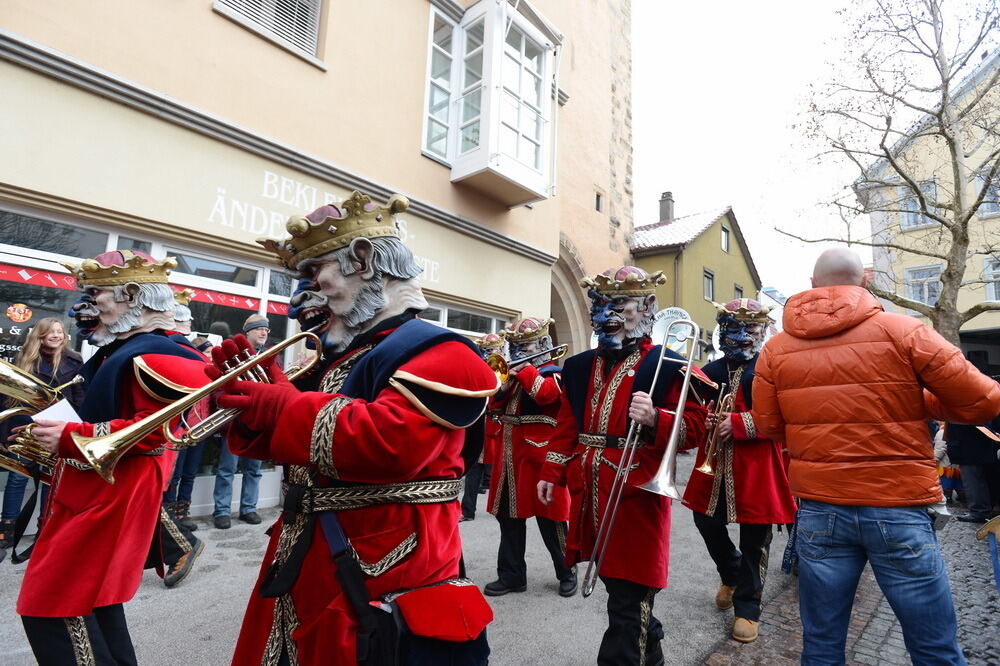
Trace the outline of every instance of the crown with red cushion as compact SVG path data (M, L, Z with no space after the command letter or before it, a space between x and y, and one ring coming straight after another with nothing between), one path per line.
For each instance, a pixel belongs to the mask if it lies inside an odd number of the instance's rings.
M489 333L479 338L474 341L477 346L484 350L490 350L490 351L502 348L505 343L504 339L501 335L494 333Z
M294 270L301 261L319 256L349 245L355 238L399 237L395 215L406 210L409 205L407 198L399 194L393 194L385 207L374 204L369 196L353 191L351 195L338 206L331 203L320 208L306 216L293 216L286 222L286 229L292 235L282 240L259 238L256 242L277 255L280 263L285 267Z
M551 318L544 320L534 317L529 317L515 321L511 326L503 329L501 333L506 340L518 344L524 343L540 339L548 334L549 326L555 322Z
M662 271L657 271L652 274L648 274L643 269L632 266L623 266L617 269L610 269L598 275L581 279L579 283L581 287L594 288L599 294L618 296L646 296L654 293L656 286L665 284L667 280Z
M85 259L80 263L59 262L76 278L78 286L88 285L93 286L112 286L130 283L158 283L167 284L170 271L178 266L176 259L170 256L159 262L146 252L126 250L115 250L99 255L92 259Z
M727 314L733 317L738 321L750 323L766 323L771 321L768 314L772 308L763 306L758 302L752 299L744 298L736 299L725 304L713 303L717 310L719 315Z

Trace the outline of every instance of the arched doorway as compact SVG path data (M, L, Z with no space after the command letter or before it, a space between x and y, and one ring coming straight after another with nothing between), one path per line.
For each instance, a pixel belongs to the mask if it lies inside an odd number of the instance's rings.
M591 329L589 323L589 306L579 282L585 275L585 271L573 244L565 235L561 234L558 259L552 269L551 298L550 313L555 322L553 337L555 344L570 344L569 355L581 352L590 347Z

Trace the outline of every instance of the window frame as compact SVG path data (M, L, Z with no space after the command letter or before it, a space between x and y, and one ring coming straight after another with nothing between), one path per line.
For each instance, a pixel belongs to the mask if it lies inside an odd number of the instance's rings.
M940 277L944 267L940 264L933 265L917 266L904 267L904 281L907 295L911 300L919 302L930 307L935 307L937 299L940 295L941 286ZM935 281L938 286L938 291L934 300L930 302L921 298L915 297L913 288L915 283L911 273L918 271L926 271L929 270L937 270L937 276ZM918 284L925 285L931 281L931 278L917 278Z
M420 318L467 337L480 337L489 333L499 333L507 323L507 318L497 313L464 306L450 304L446 302L434 300L428 300L428 308L436 309L440 313L437 319L425 318L421 312ZM447 326L448 316L450 309L472 315L491 319L491 330L483 332Z
M452 117L455 112L456 102L455 97L456 77L459 73L457 62L456 51L458 47L457 39L458 25L439 10L433 7L431 8L427 39L428 45L426 67L426 79L421 138L421 151L423 155L450 166L451 144L454 132L452 130ZM446 136L445 141L445 156L431 150L429 146L428 133L431 121L430 105L431 101L431 90L435 83L433 77L433 58L436 45L435 38L435 29L436 19L439 19L451 28L452 51L449 56L451 60L448 95Z
M987 281L986 286L986 300L991 301L1000 301L1000 258L986 257L984 260L983 279Z
M990 185L985 198L977 210L977 216L981 219L991 218L1000 216L1000 172ZM975 181L977 185L977 193L985 185L986 177L988 174L988 170L981 170L975 174ZM989 206L989 210L984 209Z
M703 268L703 295L704 299L710 302L714 302L714 297L715 287L714 282L715 272L707 268ZM710 290L710 294L705 293ZM711 289L706 289L707 286Z
M898 213L899 217L899 224L901 231L908 231L922 229L937 225L937 222L927 217L920 209L919 199L908 186L901 185L897 187L900 192L899 201L899 207L902 212ZM924 186L933 186L933 191L929 193L930 198L937 200L937 179L926 179L919 181L919 186L924 194L928 196ZM912 204L913 208L909 208Z
M720 242L722 250L727 253L730 253L731 241L731 232L725 225L720 225L721 231L721 238Z
M734 283L734 300L738 300L744 298L744 291L742 286Z
M328 68L321 58L321 51L325 13L327 5L323 0L296 0L316 3L315 48L314 54L310 52L272 30L266 25L257 21L253 17L243 13L236 8L229 5L227 0L213 0L212 7L213 11L288 52L304 60L310 64L324 71ZM273 3L277 0L269 0Z

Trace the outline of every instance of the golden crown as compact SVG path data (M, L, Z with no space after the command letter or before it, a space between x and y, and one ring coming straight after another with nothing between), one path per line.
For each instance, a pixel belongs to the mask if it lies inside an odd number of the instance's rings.
M494 350L502 348L504 346L505 342L504 338L495 333L490 333L474 340L475 344L484 350Z
M188 306L195 293L194 289L186 288L175 292L174 293L174 298L177 303L184 306Z
M93 259L86 259L79 263L60 262L76 279L79 286L87 285L96 286L111 286L132 283L160 283L167 284L170 271L178 266L175 257L168 257L158 262L148 255L135 253L128 250L117 250L102 254ZM115 262L120 259L121 265ZM108 260L109 264L101 263Z
M554 323L554 319L543 320L535 317L530 317L517 321L509 327L505 328L501 331L501 335L506 339L514 343L519 344L536 340L541 338L548 334L549 326Z
M594 289L600 294L620 296L646 296L654 293L656 286L664 284L668 281L661 270L648 275L644 270L631 266L625 266L615 270L610 270L594 276L582 278L579 282L581 287Z
M768 315L772 308L761 304L753 299L743 298L740 299L736 299L725 304L713 303L719 315L729 315L741 322L754 323L767 323L771 321Z
M282 240L258 238L256 242L277 255L281 264L294 271L301 261L319 256L349 245L355 238L399 237L399 232L394 216L406 210L409 205L407 198L399 194L393 194L385 207L373 204L369 196L353 191L351 195L338 206L331 204L315 211L312 215L327 210L338 215L328 215L315 222L305 216L292 216L285 225L291 236Z

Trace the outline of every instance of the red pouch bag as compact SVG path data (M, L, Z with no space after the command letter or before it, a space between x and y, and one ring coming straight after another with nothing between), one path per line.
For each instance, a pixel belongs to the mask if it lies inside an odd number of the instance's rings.
M494 618L492 610L478 587L469 580L455 579L427 587L419 588L394 595L392 601L398 608L410 632L414 635L455 642L463 642L476 639Z

